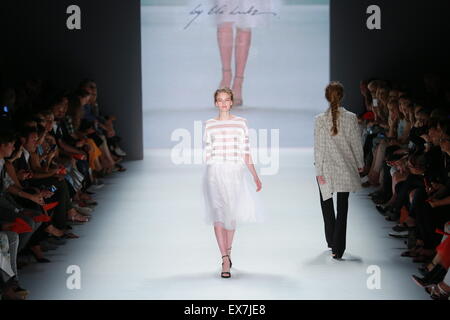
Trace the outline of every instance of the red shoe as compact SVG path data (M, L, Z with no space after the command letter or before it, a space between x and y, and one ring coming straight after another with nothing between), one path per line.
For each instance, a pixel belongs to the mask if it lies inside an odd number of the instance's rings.
M69 232L68 232L64 234L63 238L72 239L80 238L79 236L73 233Z
M49 203L42 206L42 208L46 211L52 210L54 208L59 205L59 202L51 202L53 203Z
M15 222L14 222L10 228L10 230L19 234L24 233L32 232L33 231L30 225L20 218L16 218Z
M40 214L42 215L32 217L33 221L38 222L47 222L51 221L51 217L47 215L43 214Z

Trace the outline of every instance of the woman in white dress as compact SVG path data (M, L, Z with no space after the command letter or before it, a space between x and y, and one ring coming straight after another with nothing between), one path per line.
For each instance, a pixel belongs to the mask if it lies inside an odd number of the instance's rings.
M344 95L344 87L338 82L332 82L326 87L325 96L329 103L327 111L315 117L314 138L314 152L316 176L319 185L320 201L324 220L326 240L332 251L333 258L340 259L345 251L346 241L346 233L349 192L355 192L361 189L361 180L359 174L364 169L364 161L361 134L356 115L340 106ZM335 217L333 198L333 193L337 193L337 217Z
M207 222L213 224L218 245L223 259L221 277L226 278L231 278L230 269L232 265L230 257L232 243L236 226L241 223L259 221L257 208L249 183L246 178L246 172L245 167L247 167L253 177L257 192L261 190L262 185L254 166L250 152L247 119L229 114L233 104L233 92L228 88L217 89L214 95L215 105L219 110L218 117L206 121L204 134L206 169L203 186L205 198Z

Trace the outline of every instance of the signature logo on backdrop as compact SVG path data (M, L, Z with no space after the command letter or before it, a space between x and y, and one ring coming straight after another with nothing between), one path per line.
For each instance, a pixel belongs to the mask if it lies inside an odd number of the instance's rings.
M227 5L215 5L209 8L208 8L202 4L198 4L196 7L189 12L189 16L193 16L191 20L187 23L184 29L186 29L198 18L202 15L214 16L227 15L233 16L242 15L252 16L265 15L269 15L276 16L277 13L270 11L260 11L256 6L252 5L250 7L246 8L239 6L228 7Z

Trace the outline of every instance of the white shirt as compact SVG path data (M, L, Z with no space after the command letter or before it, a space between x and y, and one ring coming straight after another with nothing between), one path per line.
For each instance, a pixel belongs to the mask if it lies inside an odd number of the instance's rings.
M25 148L21 148L23 149L23 153L25 157L26 162L29 163L30 154Z
M3 190L0 190L0 192L2 192L9 188L12 185L14 185L14 182L10 177L6 171L6 167L5 169L5 175L3 178ZM0 159L0 173L1 173L4 167L5 161L4 159Z

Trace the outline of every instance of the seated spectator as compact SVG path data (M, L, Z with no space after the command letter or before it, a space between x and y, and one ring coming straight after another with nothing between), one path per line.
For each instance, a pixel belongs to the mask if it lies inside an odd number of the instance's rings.
M419 269L423 277L414 276L414 281L427 289L433 299L448 299L449 285L443 280L448 271L450 260L450 246L442 235L442 230L436 234L436 230L441 230L450 223L450 155L449 132L450 122L449 101L440 89L441 80L433 76L425 76L425 91L416 91L406 90L402 84L388 87L389 82L380 80L371 80L365 88L365 81L361 82L360 88L366 111L359 121L363 129L365 169L362 175L367 181L362 186L380 185L380 189L368 194L377 205L376 209L388 220L396 223L389 235L396 238L405 238L408 250L403 252L402 256L411 257L413 261L425 263ZM396 98L399 102L397 117ZM367 114L373 111L373 117Z
M36 131L31 129L25 130L21 133L21 140L23 144L23 155L18 161L18 165L17 169L24 169L32 174L31 176L21 181L21 183L29 187L48 189L53 185L57 188L52 200L59 204L53 209L54 213L52 218L52 222L58 230L67 230L67 219L79 222L87 222L88 218L79 213L73 205L70 199L69 187L65 179L65 173L61 171L65 168L57 167L48 168L41 165L41 160L36 152L37 148L37 142L38 136ZM69 237L71 233L66 233Z
M19 242L18 234L12 231L1 231L5 228L6 229L11 228L11 224L0 222L0 284L1 300L24 300L28 293L25 289L19 287L18 282L18 276L16 264L18 244Z
M80 83L80 89L88 91L91 96L88 104L84 105L85 114L84 118L89 121L93 122L94 126L98 133L106 138L108 150L110 151L111 157L107 154L105 155L109 161L113 160L115 163L114 167L115 171L125 171L125 169L117 163L127 154L120 148L119 143L121 138L117 136L113 124L117 117L110 115L103 115L100 109L97 101L98 91L96 83L92 80L86 79Z
M96 204L88 190L92 186L98 188L104 185L98 180L114 171L126 171L119 163L126 154L120 148L118 144L120 140L116 133L113 123L115 117L102 115L98 108L96 83L92 81L85 82L71 96L65 90L49 100L45 93L45 83L37 79L24 81L19 87L0 90L0 161L0 260L7 256L11 261L0 264L0 293L2 299L23 300L28 295L28 291L20 286L18 270L27 265L21 258L32 255L38 263L50 263L44 256L45 251L64 244L67 239L78 238L71 230L73 224L87 222Z

